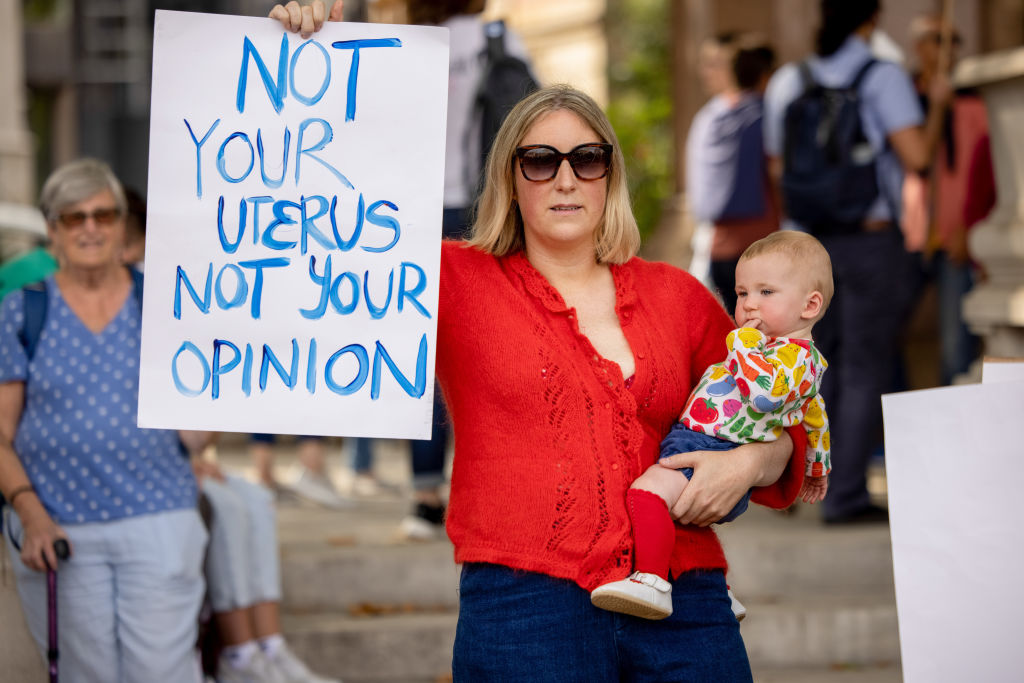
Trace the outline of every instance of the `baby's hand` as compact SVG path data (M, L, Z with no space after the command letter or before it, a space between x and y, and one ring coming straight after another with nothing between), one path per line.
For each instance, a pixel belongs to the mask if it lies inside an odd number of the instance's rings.
M822 501L826 494L828 486L828 476L813 477L805 476L800 490L798 495L804 502L813 504Z

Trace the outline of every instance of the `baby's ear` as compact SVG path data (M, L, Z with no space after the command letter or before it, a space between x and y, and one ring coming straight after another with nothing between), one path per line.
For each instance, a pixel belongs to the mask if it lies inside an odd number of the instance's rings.
M815 320L821 315L824 302L823 294L820 291L814 290L806 297L804 309L801 314L801 318L807 320Z

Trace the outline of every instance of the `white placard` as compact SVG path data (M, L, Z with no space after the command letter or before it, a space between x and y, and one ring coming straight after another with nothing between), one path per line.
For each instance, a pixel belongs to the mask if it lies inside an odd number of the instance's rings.
M982 383L994 383L1011 381L1024 382L1024 359L1013 359L985 358L982 365Z
M1024 559L1021 531L1024 526L1024 509L1020 504L1021 481L1024 476L1024 444L1011 428L1021 423L1022 382L960 386L883 396L886 462L894 572L904 680L909 683L1019 680L1024 667L1024 650L1020 646L1020 614L1024 607L1024 583L1016 580Z
M139 426L249 432L429 438L433 389L448 71L448 31L440 28L332 22L308 41L268 19L157 11L155 20L146 261L139 408Z

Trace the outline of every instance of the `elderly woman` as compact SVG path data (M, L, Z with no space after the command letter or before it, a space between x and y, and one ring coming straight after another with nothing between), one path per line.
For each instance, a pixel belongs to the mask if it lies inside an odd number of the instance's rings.
M452 418L456 444L447 528L462 570L453 670L456 681L750 681L749 665L724 582L724 552L709 525L724 515L751 486L755 501L785 506L794 498L803 473L790 448L803 453L803 438L796 432L776 443L745 445L727 455L698 451L662 461L673 468L694 467L694 477L672 509L676 520L704 527L694 534L678 534L672 560L674 614L657 623L595 608L588 592L603 582L626 577L632 570L632 546L625 494L631 482L658 459L658 448L706 365L724 359L723 339L732 322L708 291L684 271L635 258L640 236L629 206L622 151L605 115L591 98L572 88L556 85L527 96L509 115L493 144L471 240L443 244L438 321L437 371ZM325 11L314 7L306 14L293 3L271 12L289 30L312 31Z
M72 556L59 564L61 590L59 596L61 674L72 681L198 681L194 646L203 591L202 562L207 535L196 509L196 483L175 431L143 430L136 426L141 311L133 276L122 263L126 205L122 186L105 163L85 159L59 167L43 185L40 202L59 269L45 281L45 316L35 344L26 344L26 318L33 316L24 289L9 294L0 308L0 488L9 505L5 528L22 605L33 637L43 652L47 641L45 568L59 568L52 546L61 537L69 542Z

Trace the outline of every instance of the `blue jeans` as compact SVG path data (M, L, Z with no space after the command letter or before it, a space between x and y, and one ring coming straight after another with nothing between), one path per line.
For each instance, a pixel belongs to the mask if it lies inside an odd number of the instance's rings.
M444 466L449 437L449 419L440 386L435 383L432 432L430 440L411 440L413 485L416 490L430 490L435 489L444 483Z
M460 583L460 610L453 656L453 681L474 683L478 681L539 683L698 682L719 683L750 682L752 678L746 651L729 600L723 573L719 570L687 572L673 581L673 615L666 620L652 621L598 609L591 604L589 592L570 581L496 565L468 563L463 568Z
M688 429L682 423L676 422L669 433L662 442L660 448L660 458L664 458L672 455L697 451L724 451L736 448L739 444ZM748 491L725 516L719 519L717 523L725 523L733 521L747 510L751 493ZM679 469L688 479L692 478L693 468L688 467Z
M973 271L969 263L957 264L951 261L945 252L939 251L934 256L933 261L938 295L941 349L941 380L944 385L949 385L957 375L967 372L971 364L978 356L979 340L965 324L962 313L962 300L974 285Z

